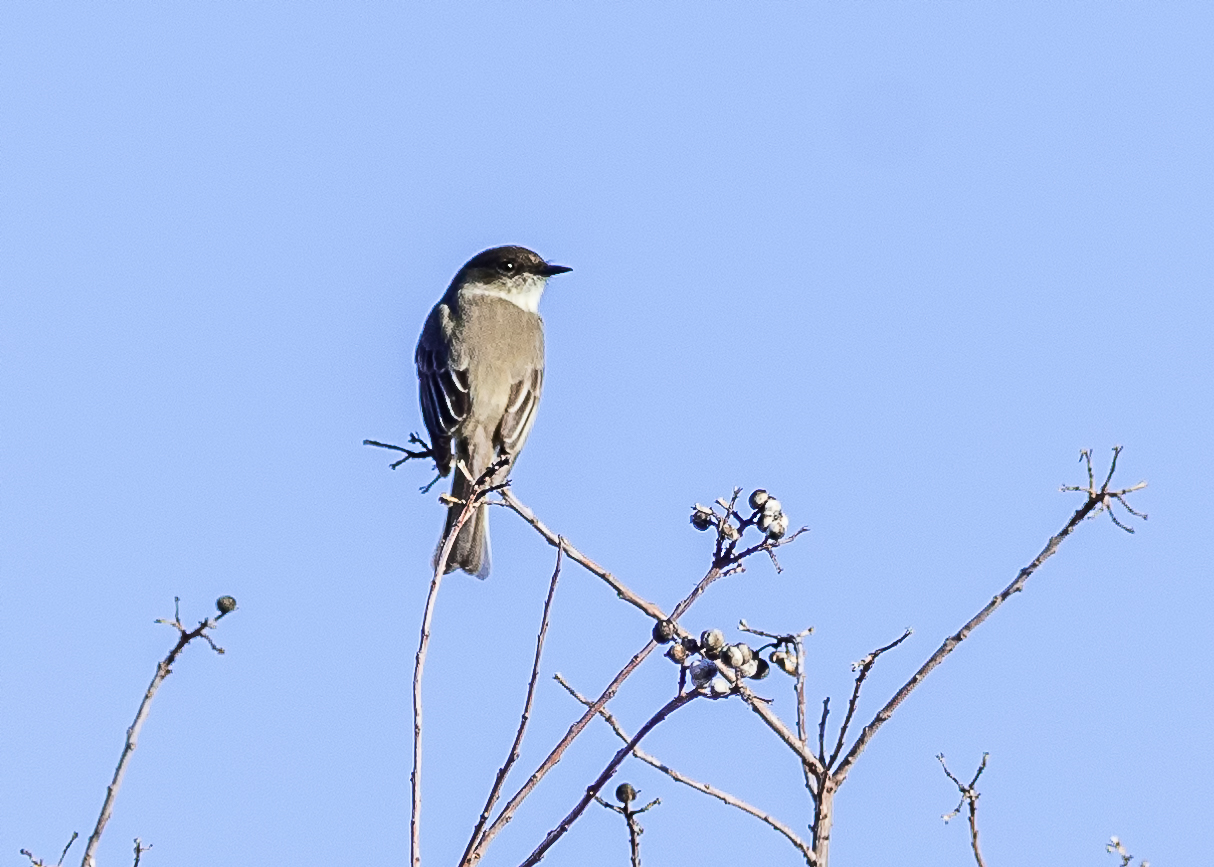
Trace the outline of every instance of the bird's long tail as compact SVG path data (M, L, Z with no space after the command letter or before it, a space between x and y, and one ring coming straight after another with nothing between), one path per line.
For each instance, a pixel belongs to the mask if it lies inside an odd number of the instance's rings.
M487 505L480 504L464 524L454 541L444 571L449 572L460 569L481 579L489 575L491 563ZM458 465L453 472L452 497L461 501L448 507L443 533L435 552L432 567L437 567L437 562L448 536L457 522L464 507L464 503L471 495L475 480L483 469L476 472L471 480Z

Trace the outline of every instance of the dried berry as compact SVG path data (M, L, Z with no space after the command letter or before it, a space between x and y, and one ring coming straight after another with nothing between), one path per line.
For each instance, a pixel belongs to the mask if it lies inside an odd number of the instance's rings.
M770 654L770 658L771 664L775 665L789 675L796 675L797 671L797 657L792 653L778 650Z
M722 662L733 668L739 668L753 659L753 652L749 646L739 643L740 644L731 645L723 649L721 653Z
M713 524L713 511L707 507L697 503L693 508L690 520L691 524L698 530L703 531L708 530Z
M673 621L667 619L655 622L652 632L652 636L654 641L659 644L666 644L671 642L677 634L677 629Z
M716 666L713 662L703 660L692 665L689 669L693 683L698 687L703 686L717 676L719 672Z
M225 614L230 613L238 607L234 597L225 595L218 598L216 602L216 607L221 614Z
M757 489L750 494L749 503L752 509L757 510L761 509L769 499L770 497L767 491L763 489Z

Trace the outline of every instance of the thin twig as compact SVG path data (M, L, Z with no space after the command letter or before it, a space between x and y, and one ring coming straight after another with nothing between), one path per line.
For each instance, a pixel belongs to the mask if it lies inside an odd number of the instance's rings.
M799 736L802 742L806 742L808 738L807 703L806 692L806 672L804 642L802 637L797 636L795 643L797 667L795 685ZM807 791L814 797L818 787L812 775L810 766L802 762L803 775ZM820 728L819 739L820 766L825 766L824 743L824 730ZM823 723L825 722L826 709L824 706Z
M447 571L447 564L455 542L462 528L481 506L480 502L501 464L500 460L490 466L476 481L455 522L444 540L435 564L434 572L425 604L413 677L413 763L411 775L411 805L410 828L411 864L415 867L420 867L420 819L422 799L421 785L423 712L422 683L434 610L440 585Z
M1130 488L1114 491L1109 490L1116 459L1121 449L1116 447L1110 472L1099 491L1092 483L1088 489L1078 489L1088 495L1088 499L1071 517L1058 533L1051 537L1039 554L1026 566L1022 568L1014 580L968 621L953 635L947 638L937 650L887 703L863 730L833 774L836 783L841 784L859 756L871 741L877 731L892 715L897 708L924 679L937 666L976 628L980 625L1001 605L1014 594L1021 591L1032 574L1055 553L1063 541L1073 532L1078 525L1104 503L1113 500L1121 501L1123 497L1144 487L1146 483L1142 482ZM1089 454L1089 478L1091 478Z
M134 859L132 867L139 867L142 854L152 848L152 844L145 846L142 845L140 838L136 837L134 840Z
M62 865L68 851L79 836L78 832L73 831L70 839L62 851L56 866Z
M416 451L395 445L367 439L363 440L364 445L382 448L397 451L402 453L406 456L391 464L390 468L394 470L411 459L419 459L436 458L435 453L431 446L423 440L415 433L410 433L409 444L424 446L421 451Z
M823 699L822 711L818 728L818 755L820 760L825 764L827 762L824 743L825 739L825 732L829 714L830 698L828 696ZM806 737L802 735L802 741Z
M812 850L793 830L768 813L714 786L696 780L669 766L651 754L637 747L633 752L634 757L664 773L672 779L704 794L711 796L760 820L782 835L812 864ZM599 709L599 715L625 744L631 739L613 714L604 707ZM553 677L573 698L589 708L593 702L581 694L558 673Z
M496 802L499 797L510 770L519 757L521 745L528 722L537 684L544 642L548 628L551 608L561 569L564 549L563 540L558 541L556 562L545 602L524 706L516 734L506 760L498 772L488 797L461 860L461 864L467 859L480 836Z
M854 665L852 670L859 670L855 680L847 711L839 732L836 744L829 759L826 763L828 768L833 766L844 746L848 729L857 707L859 697L863 684L879 657L884 653L895 648L911 636L912 630L908 627L902 636L889 644L875 650Z
M675 696L653 715L638 731L630 741L616 753L599 776L588 788L568 815L554 828L550 831L528 858L521 862L520 867L532 867L540 861L551 847L564 835L615 772L623 761L649 732L673 713L699 696L699 692L693 691Z
M163 682L171 672L171 667L188 644L201 637L220 655L224 650L216 645L204 631L216 627L219 620L229 612L223 611L215 617L203 619L195 629L189 630L180 622L179 598L175 598L175 616L173 621L160 619L155 622L173 625L178 630L178 640L163 660L158 663L154 676L149 685L140 704L132 725L128 728L123 749L116 767L112 781L108 788L97 823L87 843L82 860L82 867L94 867L96 851L105 827L111 817L115 800L122 783L131 756L136 748L139 734L149 714L152 700Z
M662 803L659 799L654 799L640 809L632 809L630 803L626 802L622 807L609 803L600 796L595 794L594 801L606 808L624 817L626 822L629 835L631 862L632 867L641 867L640 848L639 838L643 831L635 817Z
M984 753L980 764L971 780L968 784L961 782L947 767L943 753L936 755L946 775L957 787L961 795L957 808L942 817L946 823L957 816L967 804L970 833L971 844L978 867L985 867L985 863L980 850L978 828L976 819L977 805L980 794L976 789L976 784L986 767L989 753Z

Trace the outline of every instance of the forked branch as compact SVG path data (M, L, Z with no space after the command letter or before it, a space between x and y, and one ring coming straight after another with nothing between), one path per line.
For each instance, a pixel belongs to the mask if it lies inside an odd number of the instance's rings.
M1107 510L1118 527L1128 530L1112 513L1112 503L1121 503L1131 514L1145 519L1145 515L1131 509L1125 501L1126 496L1146 487L1146 481L1121 490L1110 488L1121 446L1113 448L1113 455L1108 474L1098 489L1095 484L1090 451L1081 451L1081 460L1087 464L1089 483L1087 488L1076 486L1063 486L1062 490L1082 492L1087 495L1085 502L1077 509L1058 533L1051 537L1038 555L1017 574L1016 578L955 633L947 639L910 679L886 704L863 730L833 774L836 784L841 784L859 756L871 741L881 726L887 722L897 708L926 677L937 666L964 640L998 608L1012 596L1021 591L1034 572L1057 551L1062 542L1087 518Z
M957 807L952 811L942 817L945 823L959 815L963 808L968 808L968 817L971 845L978 867L986 867L979 845L979 834L976 817L978 800L980 795L976 788L977 782L986 768L989 753L984 753L980 764L969 783L964 783L947 768L943 754L938 754L937 758L945 774L957 787L961 797Z
M732 795L713 786L694 779L671 767L651 754L636 747L633 751L634 757L664 773L673 780L734 807L761 821L785 837L808 861L812 854L811 848L793 830L770 814ZM621 740L628 743L631 739L612 713L604 707L599 710L599 714ZM574 699L589 708L593 703L574 688L558 673L553 677Z

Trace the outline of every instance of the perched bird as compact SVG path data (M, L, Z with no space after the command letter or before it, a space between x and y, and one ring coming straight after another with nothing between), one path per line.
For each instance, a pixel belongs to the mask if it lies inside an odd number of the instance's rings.
M480 252L462 267L426 321L415 353L421 406L437 470L443 477L455 469L451 493L456 500L467 500L474 483L499 456L509 460L497 477L503 479L521 450L531 430L542 389L544 370L543 323L537 308L548 278L572 269L550 264L528 248L504 245ZM460 531L453 544L446 567L448 572L460 569L484 579L491 571L487 506L481 505ZM462 505L450 505L434 562L459 515Z

